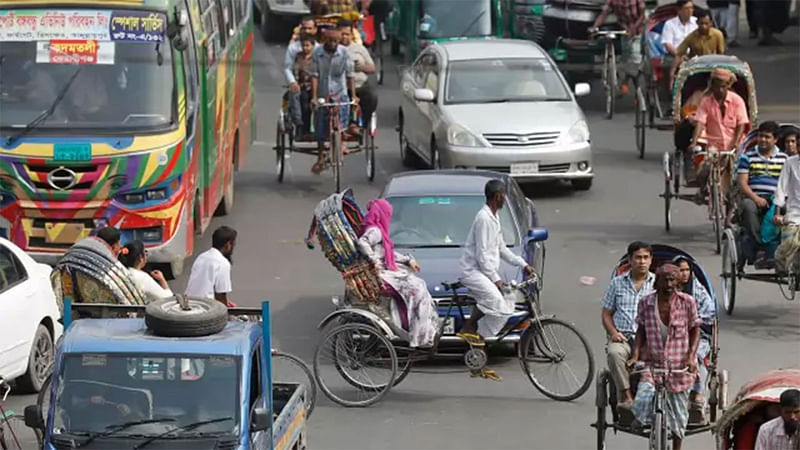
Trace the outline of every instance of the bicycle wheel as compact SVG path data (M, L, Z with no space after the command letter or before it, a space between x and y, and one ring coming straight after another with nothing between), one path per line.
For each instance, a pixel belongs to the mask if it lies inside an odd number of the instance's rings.
M646 142L646 116L648 107L643 90L642 83L637 83L636 94L634 98L635 118L635 131L636 145L639 152L639 158L642 159L644 158Z
M341 130L337 130L332 133L332 136L330 150L332 158L336 193L339 193L341 190L340 177L342 161L341 144ZM335 114L339 114L337 110Z
M653 421L649 441L649 446L650 450L664 450L664 432L663 434L664 420L662 412L657 412L654 414Z
M616 92L618 80L615 53L613 43L612 43L606 47L606 72L604 83L605 81L606 105L606 119L612 119L615 110L616 96Z
M320 388L329 399L345 407L364 407L375 403L387 394L396 380L398 368L397 355L391 342L374 326L357 323L348 323L334 328L325 335L315 353L314 366L314 374ZM370 369L374 369L374 373L366 373Z
M724 234L723 247L721 251L722 261L722 287L721 291L723 304L725 311L730 316L733 312L735 303L737 276L737 258L736 241L732 232L729 228Z
M44 423L47 424L49 415L51 400L51 391L52 373L45 379L37 396L37 404L41 409ZM44 444L43 440L44 436L41 430L36 430L37 440L40 447Z
M374 137L369 129L365 132L364 143L364 149L366 161L366 173L368 181L373 181L375 176L375 142Z
M712 171L711 194L711 217L715 235L715 250L716 254L720 254L721 250L722 232L722 200L719 185L719 174L717 169L713 167Z
M300 382L304 385L307 397L305 403L306 415L306 419L310 418L316 403L317 395L317 388L313 372L303 360L294 355L278 351L273 351L272 356L272 377L274 382L279 382L296 383Z
M0 417L0 447L4 450L18 450L29 449L37 445L38 439L37 435L31 428L27 427L22 416L15 414L11 411L6 410L6 418L4 421Z
M675 175L672 170L672 165L669 153L665 152L663 156L663 168L665 180L664 183L664 191L663 196L664 200L665 222L665 228L668 233L671 228L671 200L672 196L671 187L671 177Z
M282 183L284 179L285 169L286 145L286 134L282 132L280 124L276 128L276 162L275 168L279 184Z
M578 398L588 389L593 377L594 367L593 355L588 342L575 326L556 318L548 318L535 323L524 332L519 345L519 357L522 368L533 385L546 396L555 400L568 401ZM563 382L567 384L566 388L560 389L557 385ZM548 376L551 372L556 372L553 377Z

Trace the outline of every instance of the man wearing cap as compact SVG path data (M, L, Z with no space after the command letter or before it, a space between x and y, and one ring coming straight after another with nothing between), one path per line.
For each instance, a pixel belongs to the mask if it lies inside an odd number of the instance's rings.
M679 268L672 264L665 264L656 271L655 292L644 297L639 303L636 321L638 327L632 356L627 365L632 368L637 361L642 360L649 369L644 372L638 386L632 412L640 425L649 424L652 420L652 405L655 395L655 381L649 368L669 369L679 371L685 367L685 371L659 376L659 382L663 381L667 390L664 419L673 438L673 446L675 450L680 450L688 420L688 407L689 391L697 377L697 365L696 354L699 343L701 321L698 315L696 304L692 297L678 290Z
M710 95L704 96L699 105L695 115L696 124L690 147L695 148L701 135L705 130L709 151L730 151L738 148L746 128L749 124L749 118L745 101L735 92L729 89L737 79L731 71L721 68L717 68L712 71L709 87ZM701 188L701 192L698 198L698 203L704 203L707 194L706 183L710 168L707 158L697 169L697 181ZM722 161L721 188L724 199L731 185L731 168L727 156Z

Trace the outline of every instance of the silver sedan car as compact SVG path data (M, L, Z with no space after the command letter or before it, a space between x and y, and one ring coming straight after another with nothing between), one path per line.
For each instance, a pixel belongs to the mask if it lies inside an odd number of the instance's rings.
M441 43L428 46L402 75L401 82L402 95L398 127L402 160L407 166L422 162L433 168L460 168L485 169L508 173L519 181L570 180L574 189L589 190L594 179L589 129L584 115L574 97L589 94L591 88L585 83L578 83L573 94L555 64L541 47L531 41L496 39L482 39Z

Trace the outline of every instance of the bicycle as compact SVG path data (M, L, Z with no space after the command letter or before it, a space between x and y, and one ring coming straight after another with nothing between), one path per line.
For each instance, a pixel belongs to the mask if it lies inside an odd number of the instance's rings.
M627 31L621 30L590 30L591 39L598 39L604 41L602 80L606 96L606 119L612 119L615 110L616 98L619 92L619 76L617 67L615 42L618 37L623 36L628 36ZM625 78L633 78L627 74Z
M23 450L23 444L27 441L23 438L32 431L26 425L23 417L16 415L14 411L5 409L4 405L11 390L10 386L3 377L0 377L0 391L2 391L2 399L0 402L0 450L15 450L13 449ZM37 433L37 440L40 438Z
M334 402L347 407L363 407L375 403L406 378L414 362L429 360L437 354L440 340L448 321L441 321L437 336L431 348L412 348L407 346L408 338L402 329L398 329L387 316L380 316L372 311L351 307L336 312L320 325L323 329L333 317L340 317L339 323L325 334L315 354L314 373L321 390ZM518 356L521 368L536 389L549 398L561 401L571 401L583 395L591 383L594 371L593 354L587 340L573 324L539 312L538 294L540 290L539 278L535 275L520 283L510 282L508 295L514 295L517 310L497 336L487 339L489 343L498 344L515 331L523 330L518 345ZM485 376L484 370L488 361L488 356L484 345L471 345L464 357L465 364L474 376ZM458 294L458 290L463 287L460 282L444 283L445 290L453 292L445 318L457 311L463 321L467 305L464 296ZM346 383L342 389L324 375L323 370L331 365L335 367L334 373ZM554 376L552 380L544 380L553 367L565 368L565 372ZM343 389L356 388L357 399L346 398ZM572 355L583 366L574 369L567 360ZM363 374L368 368L383 372L380 377ZM562 381L572 385L560 391L555 384ZM566 350L571 342L577 349Z

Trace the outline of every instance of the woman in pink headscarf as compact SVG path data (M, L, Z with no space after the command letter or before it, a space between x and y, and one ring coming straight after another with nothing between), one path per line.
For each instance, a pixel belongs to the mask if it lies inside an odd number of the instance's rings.
M389 234L392 212L391 203L379 198L368 205L368 212L363 222L358 244L360 251L372 261L379 268L381 278L393 288L400 296L405 305L396 305L401 324L407 324L411 347L427 347L432 345L438 328L438 317L435 303L428 291L425 281L413 274L421 269L412 256L396 253Z

